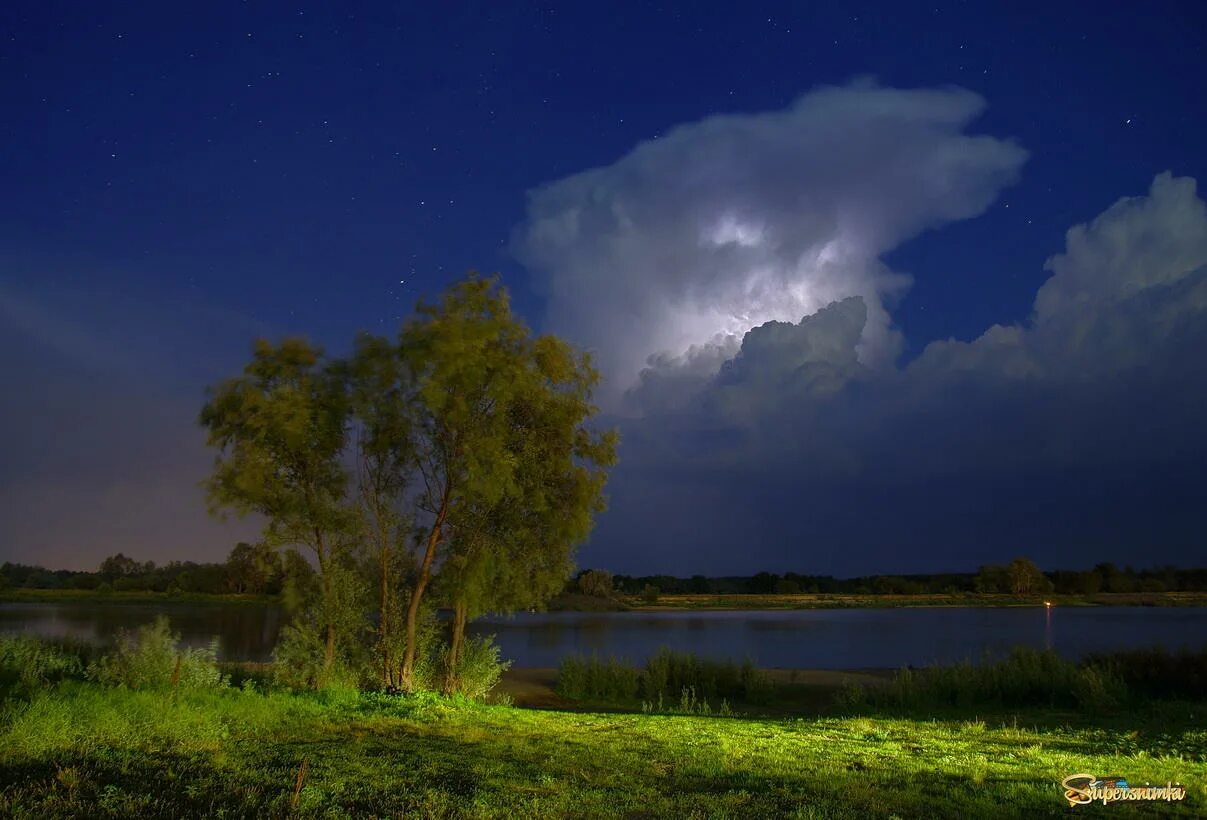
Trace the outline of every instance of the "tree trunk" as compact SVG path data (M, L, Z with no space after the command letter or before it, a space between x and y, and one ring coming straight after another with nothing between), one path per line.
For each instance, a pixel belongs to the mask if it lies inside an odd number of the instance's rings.
M462 649L464 632L466 624L466 603L458 598L454 605L454 615L450 645L447 661L444 689L444 694L451 695L456 689L458 681L458 671Z
M323 683L328 682L333 664L335 655L336 632L334 624L327 623L326 628L326 636L323 669Z
M336 630L331 616L332 600L331 579L327 564L325 547L321 531L316 528L315 532L317 553L323 599L323 610L325 638L324 658L320 678L316 683L319 689L328 682L335 658Z
M383 668L383 687L388 688L393 685L393 672L389 641L389 568L390 552L387 539L382 543L381 556L381 594L379 636Z
M416 654L417 623L422 596L430 579L431 569L442 535L444 522L447 515L451 489L447 484L443 493L439 510L428 537L424 556L407 609L405 625L405 635L406 643L400 677L400 688L409 693L413 691L413 676Z

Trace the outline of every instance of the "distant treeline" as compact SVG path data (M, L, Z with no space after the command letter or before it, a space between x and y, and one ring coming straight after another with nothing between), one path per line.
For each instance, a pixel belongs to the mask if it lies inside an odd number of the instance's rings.
M1207 591L1207 569L1185 569L1166 567L1139 570L1129 566L1119 567L1110 563L1102 563L1089 570L1062 570L1043 572L1027 559L1016 559L1008 564L982 566L977 573L953 573L864 576L849 578L792 573L776 574L764 571L752 576L707 577L700 574L685 578L666 575L638 576L617 575L612 577L615 590L627 594L753 594L932 594L987 593L1030 594L1045 593L1092 595L1105 592L1114 593Z
M613 576L602 570L583 571L567 584L567 590L602 596L616 592L633 595L682 594L803 594L906 595L980 593L1029 594L1049 593L1081 595L1146 592L1207 592L1207 569L1184 569L1171 566L1140 570L1104 562L1088 570L1042 571L1028 559L1018 558L1005 565L984 565L975 573L953 573L863 576L848 578L806 574L761 572L752 576ZM162 592L166 593L278 595L291 570L282 554L263 546L239 542L223 563L170 562L159 566L151 561L139 562L120 553L105 559L95 571L48 570L42 567L6 562L0 566L0 588Z
M140 562L120 553L105 559L95 571L48 570L42 567L7 562L0 566L0 588L49 589L207 594L249 594L276 595L281 592L287 569L281 553L265 547L241 542L236 545L224 563L204 563L173 561L159 566L154 561Z

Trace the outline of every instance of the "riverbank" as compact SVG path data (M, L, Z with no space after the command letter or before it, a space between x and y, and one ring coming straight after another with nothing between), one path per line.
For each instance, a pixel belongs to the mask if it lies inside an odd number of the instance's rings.
M278 596L242 594L218 594L175 592L135 591L109 591L62 589L35 589L18 588L0 590L0 602L94 603L99 604L168 604L179 603L280 605Z
M1101 593L1093 595L1067 595L1025 596L971 593L909 595L785 594L737 594L729 595L695 594L659 595L656 601L651 602L638 595L618 595L611 598L601 598L574 593L556 596L547 607L550 612L587 612L709 610L720 611L833 609L874 609L908 607L1040 607L1049 602L1056 607L1134 606L1139 607L1207 607L1207 592L1165 592L1161 593ZM110 591L18 588L0 591L0 602L72 602L105 604L192 603L279 605L281 600L277 596L234 594L173 593L148 591Z
M1031 710L995 715L853 715L805 719L745 718L546 711L423 697L397 697L338 691L321 694L245 690L141 692L72 681L32 695L30 702L5 704L0 724L0 815L21 817L372 816L465 817L909 816L921 817L1054 816L1068 810L1059 781L1075 773L1125 776L1132 783L1185 783L1191 792L1184 802L1160 805L1160 812L1193 816L1203 811L1207 778L1207 719L1203 710L1173 703L1111 716Z
M1000 594L965 593L911 595L868 594L864 595L829 594L757 595L730 595L696 594L659 595L653 602L636 595L621 595L618 600L626 609L642 611L707 610L774 610L919 607L1043 607L1046 601L1056 607L1130 606L1153 607L1207 607L1207 592L1164 592L1160 593L1103 593L1092 595L1066 595L1020 596Z

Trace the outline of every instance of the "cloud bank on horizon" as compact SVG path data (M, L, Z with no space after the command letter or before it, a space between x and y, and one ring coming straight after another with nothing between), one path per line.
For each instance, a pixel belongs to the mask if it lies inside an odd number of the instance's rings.
M622 459L610 485L611 504L583 558L585 563L652 572L746 572L761 568L845 574L918 570L920 551L932 569L965 568L1026 553L1046 566L1115 561L1176 562L1196 553L1207 517L1196 480L1207 457L1207 368L1199 352L1207 348L1207 211L1192 179L1159 174L1145 196L1122 199L1088 224L1072 227L1026 322L989 328L975 341L933 341L916 359L900 367L890 310L909 282L885 268L879 256L927 229L980 214L1017 174L1027 154L1009 141L963 133L983 101L959 89L900 91L861 83L809 93L784 112L712 119L679 128L610 165L549 184L531 194L529 217L516 236L519 255L544 276L552 328L597 351L622 433Z

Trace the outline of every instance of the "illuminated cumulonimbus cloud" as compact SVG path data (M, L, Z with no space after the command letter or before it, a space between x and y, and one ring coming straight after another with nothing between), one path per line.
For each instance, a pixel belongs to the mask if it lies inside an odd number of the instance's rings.
M795 322L837 300L858 294L867 305L868 319L859 347L860 360L871 366L892 360L899 346L886 306L909 285L909 277L891 272L879 257L924 230L980 214L1015 177L1028 155L1010 140L966 134L967 125L985 108L979 95L957 88L898 90L859 80L846 86L815 89L781 111L717 116L673 128L663 136L642 143L614 163L557 180L530 192L527 217L514 236L515 255L534 273L548 303L547 327L593 350L606 378L605 402L612 403L645 377L709 376L738 349L744 333L771 320Z

